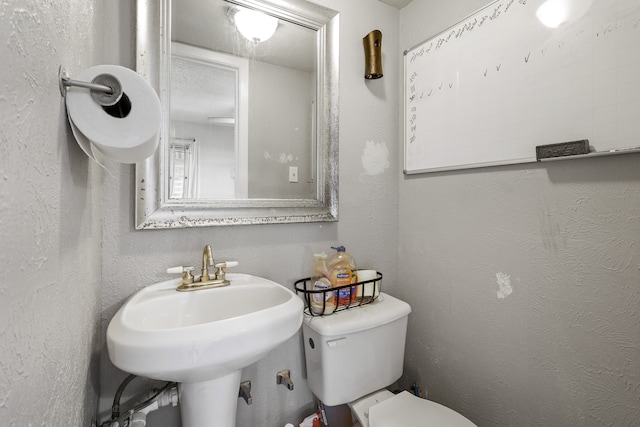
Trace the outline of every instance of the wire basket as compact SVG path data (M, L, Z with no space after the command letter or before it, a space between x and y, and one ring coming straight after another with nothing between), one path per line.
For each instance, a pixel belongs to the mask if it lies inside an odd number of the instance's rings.
M294 283L295 291L303 300L305 304L304 313L311 316L320 316L329 315L341 311L362 306L371 303L377 299L381 290L382 273L376 272L377 278L342 286L329 288L325 289L314 289L314 285L315 281L310 277L298 280Z

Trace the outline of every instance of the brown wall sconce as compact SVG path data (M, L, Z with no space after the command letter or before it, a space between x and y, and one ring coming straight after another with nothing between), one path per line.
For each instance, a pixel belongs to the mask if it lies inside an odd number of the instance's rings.
M382 64L382 54L381 50L382 40L382 33L378 30L372 31L363 38L363 42L365 55L365 79L377 79L383 77Z

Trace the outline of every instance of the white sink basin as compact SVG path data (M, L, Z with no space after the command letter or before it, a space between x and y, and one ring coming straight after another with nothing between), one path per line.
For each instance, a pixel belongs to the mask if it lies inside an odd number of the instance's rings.
M184 292L175 291L181 279L171 280L148 286L135 294L123 305L110 322L107 332L107 347L110 358L114 365L126 372L155 379L180 382L180 402L183 427L235 427L235 415L242 369L264 357L268 352L294 335L301 326L303 314L303 301L292 292L281 285L266 279L249 275L230 273L225 277L232 282L229 286Z
M293 336L300 329L303 313L303 302L288 289L267 279L244 274L228 274L231 285L221 288L205 289L188 292L176 292L180 279L170 280L146 287L135 294L122 306L110 323L107 332L107 344L109 356L114 365L127 372L159 380L182 382L204 381L217 378L256 362L276 346Z

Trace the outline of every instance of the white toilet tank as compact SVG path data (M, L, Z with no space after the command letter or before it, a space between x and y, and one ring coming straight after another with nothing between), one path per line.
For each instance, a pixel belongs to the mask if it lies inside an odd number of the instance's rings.
M388 386L397 380L402 374L408 314L412 311L408 304L382 292L377 300L370 304L319 317L305 316L303 323L303 331L308 382L311 391L325 404L331 406L348 403L377 390Z

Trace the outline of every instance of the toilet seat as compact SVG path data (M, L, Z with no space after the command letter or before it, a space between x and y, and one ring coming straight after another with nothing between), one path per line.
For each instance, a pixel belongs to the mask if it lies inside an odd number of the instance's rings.
M369 411L371 407L389 399L390 399L396 395L386 389L381 389L348 404L359 423L360 424L354 424L354 427L369 426Z
M456 412L444 406L434 402L419 398L404 390L403 392L391 398L369 408L369 427L385 427L408 426L437 427L477 427L472 422Z
M379 427L418 426L425 427L477 427L471 421L454 411L444 406L434 402L419 398L408 392L404 391L396 395L386 390L382 390L364 397L354 402L349 404L363 427Z

